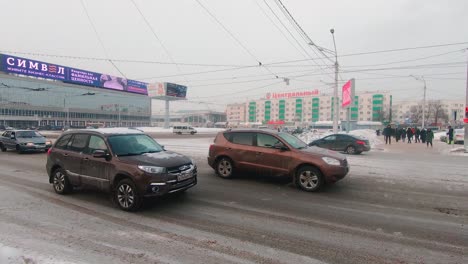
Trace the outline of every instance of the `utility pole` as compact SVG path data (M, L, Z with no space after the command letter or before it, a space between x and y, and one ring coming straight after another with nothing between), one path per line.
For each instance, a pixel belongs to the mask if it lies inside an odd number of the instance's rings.
M422 118L422 128L426 127L425 126L425 119L426 103L426 89L427 91L426 82L425 80L422 76L422 80L424 81L424 96L423 101Z
M339 71L338 56L336 47L336 43L334 35L334 29L330 29L330 31L333 37L333 40L335 52L334 51L335 59L335 76L334 97L334 106L333 127L333 133L337 133L338 131L339 110L338 88L338 79Z
M467 71L466 90L466 98L465 107L464 132L464 143L465 153L468 153L468 115L468 93L468 55L467 57ZM467 50L464 51L468 51L468 48Z

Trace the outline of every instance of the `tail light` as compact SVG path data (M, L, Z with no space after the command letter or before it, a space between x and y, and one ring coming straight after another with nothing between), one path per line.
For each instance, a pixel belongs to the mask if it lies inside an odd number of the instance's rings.
M356 144L361 145L366 145L365 141L358 140L357 139Z
M48 149L47 154L49 157L52 151L52 147Z
M212 156L212 150L213 152L214 145L210 145L209 150L209 156Z

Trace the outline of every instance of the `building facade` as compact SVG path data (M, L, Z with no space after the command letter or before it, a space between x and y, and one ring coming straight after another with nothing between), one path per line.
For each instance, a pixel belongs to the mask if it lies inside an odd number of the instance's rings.
M425 110L426 125L443 126L447 124L455 125L463 123L465 104L465 100L462 99L458 100L427 100ZM397 103L394 107L394 122L402 124L422 124L422 107L423 103L420 99L419 101L402 101Z
M170 113L170 126L176 125L187 124L196 127L215 127L219 126L224 127L226 126L226 114L222 112L212 111L180 111L182 112ZM153 115L151 119L151 126L164 126L165 118L166 117L162 114L158 115Z
M235 122L263 123L265 124L271 121L283 121L287 124L310 124L321 121L329 121L333 120L334 111L334 99L332 95L312 95L302 96L308 93L286 93L279 96L272 97L267 94L266 98L247 102L243 104L234 104L228 105L226 111L228 122L235 124ZM366 92L355 95L353 104L350 109L350 121L378 121L382 122L391 120L392 104L392 95L387 92ZM340 109L340 120L347 120L347 111L344 109Z
M0 125L18 128L27 128L45 126L57 126L84 127L90 125L99 124L103 126L149 126L151 103L148 96L92 87L36 78L0 73Z

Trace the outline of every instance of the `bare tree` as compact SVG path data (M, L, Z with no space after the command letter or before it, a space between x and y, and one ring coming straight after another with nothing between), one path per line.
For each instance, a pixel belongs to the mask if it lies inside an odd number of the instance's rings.
M422 119L422 104L417 104L419 105L413 106L410 108L410 112L408 114L412 122L412 123L417 124L421 123Z
M390 114L386 112L383 108L379 108L381 109L375 111L375 115L373 117L373 121L383 122L386 121L390 121Z
M448 116L446 112L444 111L443 106L440 100L432 100L434 101L430 101L428 105L428 112L429 116L432 116L432 118L435 124L437 125L439 120L443 120L445 123L448 119Z

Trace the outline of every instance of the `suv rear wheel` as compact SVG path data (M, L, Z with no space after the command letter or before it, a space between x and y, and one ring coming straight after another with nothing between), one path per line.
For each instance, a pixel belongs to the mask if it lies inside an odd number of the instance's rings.
M4 147L3 143L0 143L0 148L2 152L6 152L7 150L5 146Z
M323 176L321 172L316 168L312 166L303 166L297 171L296 176L296 185L300 188L305 191L312 192L317 191L322 187L323 183Z
M135 211L139 209L141 205L142 201L141 197L137 192L135 185L130 179L121 179L116 186L114 193L114 198L117 203L122 210L129 211Z
M52 177L52 181L53 187L56 193L61 194L66 194L72 191L72 185L71 185L65 172L62 168L57 168L53 173Z
M223 157L221 158L220 158L216 164L216 171L219 177L227 179L228 178L232 178L233 176L234 168L232 160L228 159L230 158Z

